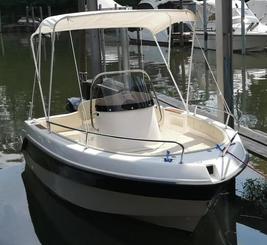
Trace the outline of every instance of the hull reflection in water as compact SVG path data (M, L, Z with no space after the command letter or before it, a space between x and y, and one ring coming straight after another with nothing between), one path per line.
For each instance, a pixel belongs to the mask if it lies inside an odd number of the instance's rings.
M43 155L39 152L35 152L32 145L30 151L24 151L24 156L27 164L41 181L47 187L54 193L61 198L71 203L90 210L106 213L127 215L127 216L155 224L168 227L172 227L184 230L193 231L198 224L201 218L205 215L208 210L208 206L218 187L210 190L210 194L205 187L202 193L195 193L195 200L188 200L193 197L192 193L196 191L187 189L177 189L173 190L165 185L163 187L158 185L141 182L130 183L127 181L115 182L108 178L103 178L100 176L86 175L81 175L75 170L62 165L57 164L53 158ZM54 165L57 170L49 168ZM87 180L82 183L81 180ZM32 152L30 156L28 152ZM27 147L30 147L28 142Z
M172 244L177 243L182 244L208 244L220 245L227 244L237 244L237 236L242 237L242 234L237 234L236 227L237 222L242 224L244 222L240 218L240 212L244 211L245 207L240 199L236 198L232 198L227 195L222 195L218 200L215 207L210 210L201 220L194 233L190 233L174 229L164 228L122 216L95 212L80 208L72 204L61 199L44 186L31 170L27 164L25 170L22 175L26 191L31 217L36 233L42 244L140 244ZM252 217L250 213L246 213L246 216Z

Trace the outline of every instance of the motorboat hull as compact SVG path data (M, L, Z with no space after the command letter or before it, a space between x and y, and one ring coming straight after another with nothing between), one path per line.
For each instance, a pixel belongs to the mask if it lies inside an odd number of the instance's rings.
M23 145L23 151L27 164L44 185L60 197L76 205L90 210L107 213L125 215L159 225L176 228L189 231L193 231L199 222L202 216L207 212L209 204L214 197L226 184L195 186L190 186L175 184L171 184L125 179L81 170L70 166L66 163L61 161L36 145L26 138Z
M246 39L245 46L246 50L251 51L258 51L263 50L266 48L267 44L267 35L265 34L254 34L250 33L245 36L245 41ZM233 39L232 43L233 47L233 51L240 51L242 48L242 35L240 34L233 34ZM210 50L216 50L216 33L214 32L208 32L207 48ZM197 37L199 41L200 42L196 41L195 43L195 47L198 48L204 48L204 33L202 32L197 32Z

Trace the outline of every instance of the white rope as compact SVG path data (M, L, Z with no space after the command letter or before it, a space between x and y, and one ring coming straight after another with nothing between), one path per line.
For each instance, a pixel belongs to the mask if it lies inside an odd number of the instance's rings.
M49 119L51 111L51 103L52 91L53 75L54 61L55 45L55 32L52 32L51 39L51 44L52 48L51 53L51 57L50 72L49 89L48 107L48 116L47 118L49 122ZM50 124L49 125L50 127ZM49 129L50 131L50 128Z

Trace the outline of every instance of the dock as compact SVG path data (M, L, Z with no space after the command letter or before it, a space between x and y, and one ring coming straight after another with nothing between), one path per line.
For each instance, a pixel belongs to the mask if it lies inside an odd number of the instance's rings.
M254 130L244 127L241 126L239 129L239 135L240 135L243 142L248 151L261 158L267 160L267 134L263 132L258 130Z
M237 130L244 144L244 145L248 151L249 152L265 160L267 160L267 133L258 130L252 129L242 126L238 127L237 123L235 126L235 130ZM182 103L174 98L161 94L157 94L159 100L162 104L166 106L170 106L178 108L182 108ZM199 109L196 111L201 115L209 117L216 120L214 116L210 114L206 111ZM190 106L191 111L193 111L195 107L196 106Z

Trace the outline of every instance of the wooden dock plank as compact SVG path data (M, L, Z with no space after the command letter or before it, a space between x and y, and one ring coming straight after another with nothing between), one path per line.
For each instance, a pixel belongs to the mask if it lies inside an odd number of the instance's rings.
M241 135L240 134L243 143L247 150L251 153L257 156L266 160L267 160L267 147L259 143L245 137Z

